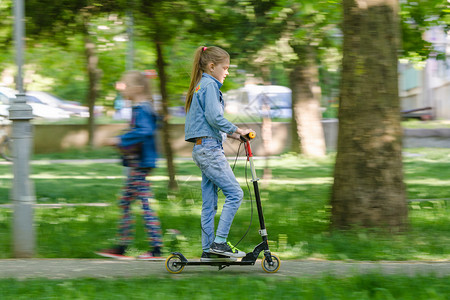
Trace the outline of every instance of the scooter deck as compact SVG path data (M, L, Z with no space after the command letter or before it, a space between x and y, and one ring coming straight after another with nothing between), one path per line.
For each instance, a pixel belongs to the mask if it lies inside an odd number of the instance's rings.
M241 265L254 265L255 263L255 261L185 261L187 262L182 262L179 264L192 265L200 265L221 266Z
M178 252L173 252L172 255L176 255L182 260L178 262L178 264L183 266L190 265L202 265L215 266L219 267L219 271L220 270L228 266L237 265L246 266L250 265L254 265L256 261L256 257L255 259L254 256L253 252L247 253L247 255L240 260L232 261L224 261L226 260L220 261L221 260L213 261L207 261L193 260L189 261L184 255Z

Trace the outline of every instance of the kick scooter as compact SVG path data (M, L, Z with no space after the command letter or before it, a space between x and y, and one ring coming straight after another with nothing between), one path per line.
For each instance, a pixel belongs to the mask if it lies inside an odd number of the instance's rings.
M255 135L253 132L244 137L241 138L243 142L248 162L249 162L252 176L252 180L254 189L257 209L259 218L260 228L259 233L262 238L262 242L255 247L252 252L246 253L245 257L241 258L241 260L233 261L189 261L184 255L179 252L174 252L166 259L165 264L167 271L174 274L180 273L186 265L205 265L218 266L220 270L228 266L235 265L239 265L243 266L248 265L254 265L260 253L263 252L264 256L262 260L262 267L265 272L270 273L274 273L279 270L281 262L278 256L270 252L268 244L268 235L265 225L259 191L258 180L259 180L256 176L255 168L253 160L253 156L250 144L250 139L254 139Z

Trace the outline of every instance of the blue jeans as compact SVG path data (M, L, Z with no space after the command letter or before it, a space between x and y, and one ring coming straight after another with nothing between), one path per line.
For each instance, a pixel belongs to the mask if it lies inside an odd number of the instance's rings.
M200 169L202 173L202 210L201 215L202 237L202 249L207 251L214 240L214 227L215 229L214 218L217 212L218 194L218 188L220 188L226 197L218 225L216 235L225 238L227 238L232 223L235 215L241 203L243 196L243 192L224 154L221 142L212 138L203 138L201 145L195 144L192 154L193 160Z

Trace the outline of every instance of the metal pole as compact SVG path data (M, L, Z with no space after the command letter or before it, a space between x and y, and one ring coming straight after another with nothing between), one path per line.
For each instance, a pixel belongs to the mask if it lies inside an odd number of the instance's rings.
M19 258L24 258L33 257L35 252L35 231L33 222L35 198L33 185L29 178L30 171L29 162L31 154L32 138L32 128L30 121L32 118L32 108L26 102L26 97L24 93L22 73L25 30L24 29L24 4L23 0L14 0L14 13L15 19L14 23L15 39L16 60L17 68L16 86L18 93L9 110L9 119L13 121L12 127L13 155L13 177L11 199L13 203L14 212L13 217L13 256Z

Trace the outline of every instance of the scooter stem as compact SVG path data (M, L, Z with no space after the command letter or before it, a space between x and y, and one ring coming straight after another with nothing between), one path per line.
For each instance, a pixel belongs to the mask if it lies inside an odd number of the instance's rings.
M245 152L246 150L247 160L249 161L252 177L252 182L258 181L259 179L258 177L257 179L254 163L253 158L253 154L251 148L250 143L248 140L244 142Z
M247 158L249 162L252 175L252 180L254 188L256 204L257 206L258 215L260 224L260 230L259 232L262 237L263 241L267 241L267 232L264 219L260 197L258 181L259 181L259 178L257 178L254 164L253 159L253 155L250 144L249 140L246 140L244 143Z

